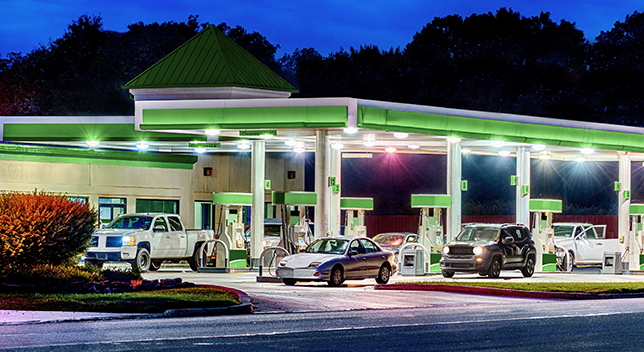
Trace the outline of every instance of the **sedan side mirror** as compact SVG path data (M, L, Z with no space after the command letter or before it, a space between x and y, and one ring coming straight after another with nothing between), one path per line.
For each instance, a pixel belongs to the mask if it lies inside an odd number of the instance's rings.
M350 250L348 253L349 256L353 256L358 254L357 250Z
M155 232L162 231L166 231L166 228L162 225L156 225L155 227L154 225L153 231Z

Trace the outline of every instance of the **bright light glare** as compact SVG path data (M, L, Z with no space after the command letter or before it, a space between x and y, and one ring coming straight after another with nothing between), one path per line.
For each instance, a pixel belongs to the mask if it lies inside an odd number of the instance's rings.
M497 153L501 156L508 156L510 155L510 151L504 150L500 151Z
M215 136L213 135L218 135L220 134L220 130L218 129L206 129L205 132L207 135Z
M99 145L101 143L98 141L91 140L93 141L87 141L86 144L90 147L95 147Z
M241 149L250 149L250 141L246 140L242 140L238 142L238 148Z
M342 149L344 146L344 144L340 143L333 143L331 146L332 148L337 150L338 149Z
M203 153L206 152L207 149L205 148L195 148L195 150L194 148L195 152L199 153Z
M138 149L147 149L149 147L149 143L146 141L138 141L136 145Z
M581 151L582 154L588 155L593 153L594 151L593 149L589 148L582 148Z
M286 145L291 147L296 145L297 142L294 140L286 140L285 143Z
M263 134L259 136L263 139L272 139L274 136L271 134Z
M463 154L467 154L471 153L471 150L466 148L462 148L464 149L461 149L461 153Z
M549 160L551 159L551 155L546 154L543 154L539 155L539 158L542 160Z
M491 145L497 147L501 147L505 145L505 142L504 141L494 140L492 142L491 140Z
M447 140L449 143L457 143L461 141L461 139L457 137L448 137Z
M413 149L419 149L420 147L420 145L416 144L412 144L408 145L408 148Z
M397 150L395 149L397 148L389 146L385 148L385 151L388 153L393 153Z
M586 159L582 157L578 157L574 159L576 162L584 162L585 160Z
M537 145L533 145L532 148L533 149L537 151L540 151L545 150L546 146L545 145L535 144Z
M404 139L408 137L408 133L397 132L395 133L394 134L395 138L400 139Z
M292 150L294 150L294 152L299 153L305 152L305 148L303 147L296 147Z
M358 129L354 127L348 127L343 129L345 133L350 134L354 134L356 133Z

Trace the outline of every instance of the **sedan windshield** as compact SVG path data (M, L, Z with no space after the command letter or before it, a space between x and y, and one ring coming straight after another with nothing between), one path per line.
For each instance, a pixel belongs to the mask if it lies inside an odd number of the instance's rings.
M499 227L465 227L459 234L455 241L464 242L492 241L498 240L499 236Z
M109 229L139 229L148 230L152 221L152 217L146 216L123 216L115 219L106 227Z
M404 238L404 235L377 235L377 236L373 238L373 241L377 243L383 247L396 247L400 246L403 242Z
M318 253L339 254L343 254L348 246L350 241L344 239L324 238L316 241L309 246L306 250L307 253Z

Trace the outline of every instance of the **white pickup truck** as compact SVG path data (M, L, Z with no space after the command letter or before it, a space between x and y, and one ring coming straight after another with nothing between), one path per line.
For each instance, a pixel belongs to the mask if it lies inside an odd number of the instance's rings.
M618 239L605 239L605 232L606 225L594 225L587 223L553 223L552 225L554 232L554 243L556 247L567 250L571 258L573 265L601 265L603 260L603 252L619 252L619 244ZM564 268L568 267L567 263L563 263Z
M105 228L95 232L91 241L85 257L85 262L90 265L100 266L107 261L129 262L133 268L138 268L142 271L158 270L162 262L166 260L176 262L187 260L192 270L196 271L198 266L198 250L205 241L214 239L214 232L210 230L186 230L177 214L146 213L144 214L124 214L115 219Z

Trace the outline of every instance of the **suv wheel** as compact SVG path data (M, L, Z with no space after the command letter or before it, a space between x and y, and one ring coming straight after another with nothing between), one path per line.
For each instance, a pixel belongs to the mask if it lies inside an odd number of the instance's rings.
M489 268L488 273L487 273L490 278L498 278L500 275L501 267L501 263L499 258L495 257L492 261Z
M441 272L443 277L447 278L451 278L453 277L455 273L453 272L443 271Z
M534 256L530 255L527 259L525 266L521 269L522 275L525 277L531 277L534 273L535 267L535 263Z

